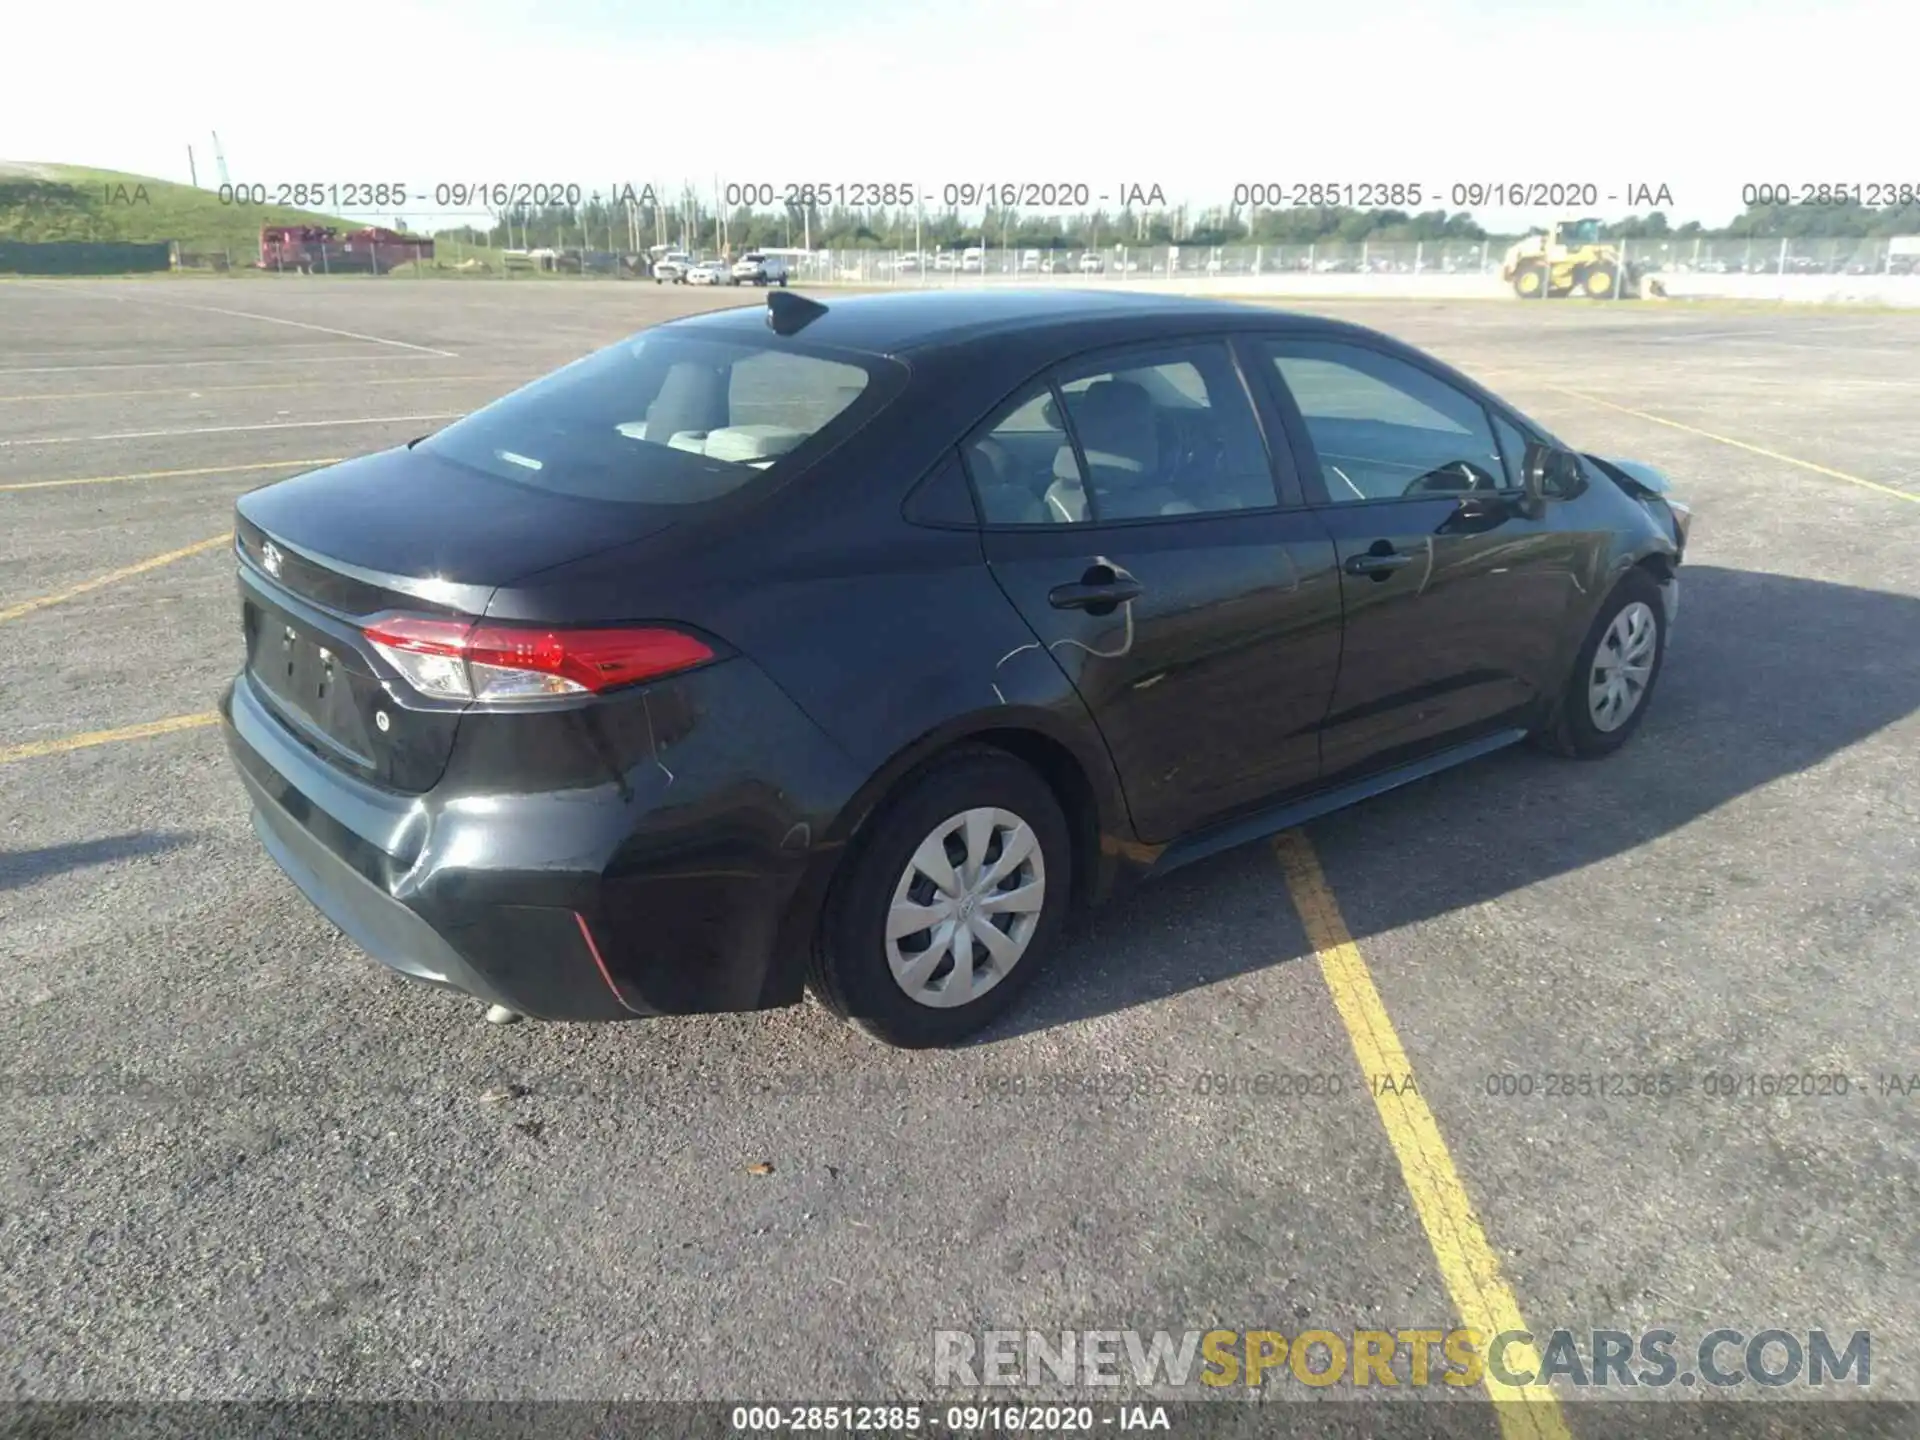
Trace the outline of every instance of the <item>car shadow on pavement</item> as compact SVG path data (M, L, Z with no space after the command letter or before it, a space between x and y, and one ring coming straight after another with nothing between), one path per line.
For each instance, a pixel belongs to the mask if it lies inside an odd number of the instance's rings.
M0 892L19 889L67 872L126 859L164 853L193 843L200 837L192 832L134 832L91 840L16 851L0 851Z
M1590 763L1566 760L1518 746L1323 818L1308 826L1340 891L1339 853L1373 845L1407 858L1394 884L1342 902L1356 940L1477 904L1630 852L1776 780L1816 766L1920 709L1920 599L1814 580L1706 566L1684 568L1682 607L1653 704L1637 735L1617 755ZM1269 843L1256 843L1148 884L1074 929L1022 1005L980 1037L984 1044L1119 1010L1299 958L1308 952Z

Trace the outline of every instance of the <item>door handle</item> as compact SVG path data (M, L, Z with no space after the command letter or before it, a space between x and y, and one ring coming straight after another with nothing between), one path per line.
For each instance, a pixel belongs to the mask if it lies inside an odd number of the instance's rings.
M1144 593L1144 587L1130 573L1116 567L1102 565L1089 567L1078 582L1056 586L1048 594L1049 603L1056 609L1080 609L1105 613L1120 604L1134 600Z
M1344 563L1343 569L1347 574L1355 576L1369 576L1377 580L1384 580L1393 572L1413 562L1414 556L1401 553L1373 551L1369 553L1350 556Z

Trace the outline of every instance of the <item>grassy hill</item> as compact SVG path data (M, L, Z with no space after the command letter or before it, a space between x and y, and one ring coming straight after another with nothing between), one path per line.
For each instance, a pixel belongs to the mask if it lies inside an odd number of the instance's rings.
M222 204L217 191L119 172L73 166L0 162L0 239L31 242L66 241L178 242L184 251L231 250L236 259L258 254L260 227L267 224L317 224L352 229L364 223L287 207Z

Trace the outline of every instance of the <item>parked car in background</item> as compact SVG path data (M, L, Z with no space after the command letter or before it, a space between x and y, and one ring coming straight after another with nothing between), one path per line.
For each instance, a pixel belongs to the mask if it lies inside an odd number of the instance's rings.
M728 283L731 277L729 268L724 262L717 260L710 260L693 265L686 273L686 283L693 285L719 285Z
M962 252L960 269L964 272L977 273L983 270L984 250L980 247L969 247Z
M1082 273L1099 273L1105 270L1105 262L1099 254L1089 251L1082 255L1078 263L1078 270Z
M994 1020L1044 965L1068 915L1155 876L1527 739L1574 758L1617 751L1645 717L1665 660L1691 515L1649 466L1584 455L1459 371L1385 334L1322 317L1136 292L963 288L814 301L793 292L648 328L411 443L330 465L241 496L233 541L247 657L218 705L265 850L312 902L375 960L516 1014L582 1022L797 1004L805 991L895 1045L950 1044ZM1657 765L1591 781L1588 808L1662 804Z
M787 286L789 279L788 261L781 257L767 255L757 251L745 253L732 267L730 279L734 285L746 284Z
M670 252L653 263L653 277L657 283L685 283L690 269L695 263L691 255L685 252Z
M1036 249L1029 249L1022 253L1019 263L1019 269L1023 272L1029 272L1038 273L1041 269L1041 252Z

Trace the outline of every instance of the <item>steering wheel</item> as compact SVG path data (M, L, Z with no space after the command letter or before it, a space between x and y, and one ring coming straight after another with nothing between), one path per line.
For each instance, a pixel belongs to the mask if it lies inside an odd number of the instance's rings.
M1500 489L1499 483L1489 472L1466 461L1455 461L1429 471L1413 480L1402 493L1406 496L1457 493Z

